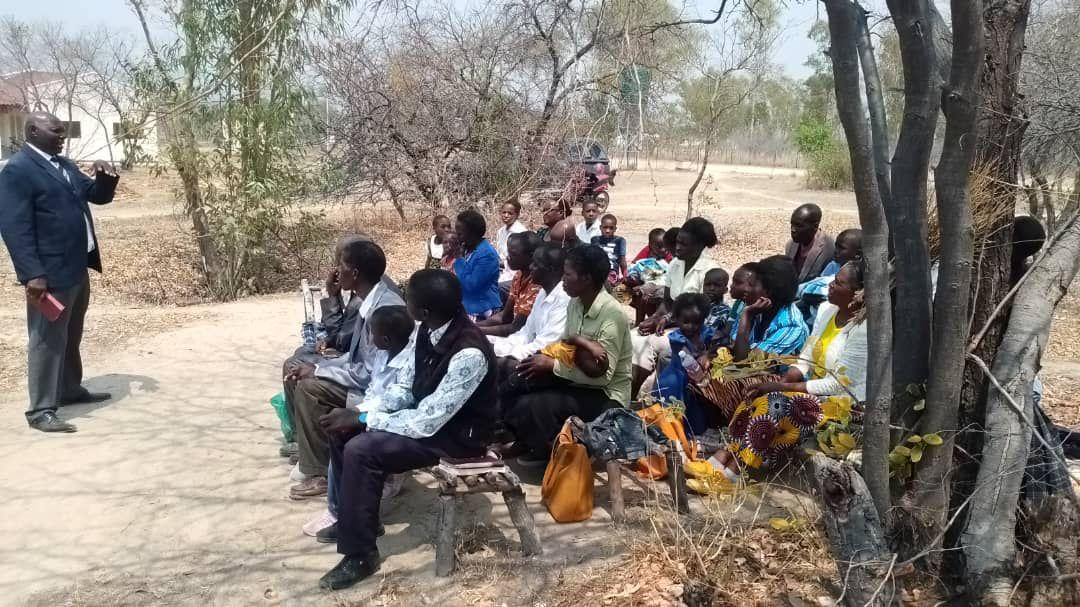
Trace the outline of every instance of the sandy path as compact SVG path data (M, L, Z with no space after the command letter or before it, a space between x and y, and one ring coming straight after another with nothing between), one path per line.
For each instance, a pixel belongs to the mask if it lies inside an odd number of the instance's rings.
M26 431L20 412L26 405L22 390L4 399L0 427L5 437L0 485L6 497L0 503L0 604L62 605L63 597L85 606L128 600L136 604L264 604L329 603L344 597L358 598L380 590L378 579L349 592L323 596L317 589L317 578L337 562L333 549L300 535L300 526L323 505L288 501L287 465L277 455L279 431L267 398L277 391L281 356L297 344L301 307L292 296L254 299L215 308L214 316L187 327L165 333L101 360L87 361L88 386L113 392L116 400L102 407L68 407L62 414L79 425L78 434L59 436ZM432 577L435 492L419 474L385 512L388 536L379 542L386 558L382 573L424 589L424 595L437 605L461 593L461 587ZM546 543L545 564L584 563L610 551L608 516L601 512L588 524L556 528L531 490L529 500ZM471 500L467 519L495 522L495 533L517 541L504 507L481 496ZM543 581L547 568L535 567L516 581L520 593Z

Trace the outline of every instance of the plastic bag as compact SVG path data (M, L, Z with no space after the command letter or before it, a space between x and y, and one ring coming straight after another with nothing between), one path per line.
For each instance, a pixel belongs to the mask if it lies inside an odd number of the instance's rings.
M284 393L278 393L270 399L270 403L274 409L280 423L280 428L286 442L295 442L295 432L293 423L287 405Z

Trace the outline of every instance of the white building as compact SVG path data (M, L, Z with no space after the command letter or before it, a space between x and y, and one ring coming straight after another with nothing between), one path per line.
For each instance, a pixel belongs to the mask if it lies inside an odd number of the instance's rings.
M22 143L25 113L35 111L48 111L67 123L67 139L65 155L75 161L90 161L102 159L118 163L125 159L125 151L119 140L122 133L121 118L115 107L96 91L93 85L97 74L81 74L74 78L57 73L38 71L21 71L0 76L0 159L5 159L15 152ZM158 152L157 130L152 118L149 126L142 128L139 139L140 159L155 158Z

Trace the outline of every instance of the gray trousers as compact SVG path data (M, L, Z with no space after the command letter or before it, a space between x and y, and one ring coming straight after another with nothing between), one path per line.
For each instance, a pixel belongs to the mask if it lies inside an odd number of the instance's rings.
M89 275L85 273L80 283L64 290L51 290L51 294L64 305L65 310L56 321L50 322L34 306L27 303L28 349L28 376L29 406L26 412L28 422L47 412L55 412L62 401L75 399L85 391L81 386L83 371L80 348L90 293Z
M309 476L326 476L330 460L328 436L319 423L319 418L337 408L342 408L346 406L348 390L342 386L326 379L314 377L294 382L285 382L286 398L290 404L299 452L299 468L302 473Z

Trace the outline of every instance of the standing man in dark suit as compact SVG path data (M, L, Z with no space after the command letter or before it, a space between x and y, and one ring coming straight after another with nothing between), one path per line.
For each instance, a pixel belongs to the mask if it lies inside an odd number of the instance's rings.
M29 407L25 415L31 427L44 432L75 432L76 427L56 417L58 407L65 404L102 402L112 395L91 393L82 386L82 367L80 345L89 298L89 267L101 272L101 259L88 202L104 204L112 201L119 177L110 163L99 161L93 163L94 179L87 178L72 161L62 156L66 134L64 123L51 113L37 112L26 115L25 144L9 161L0 174L0 232L12 260L19 282L25 286L27 299ZM56 321L49 321L39 308L49 293L65 307Z

